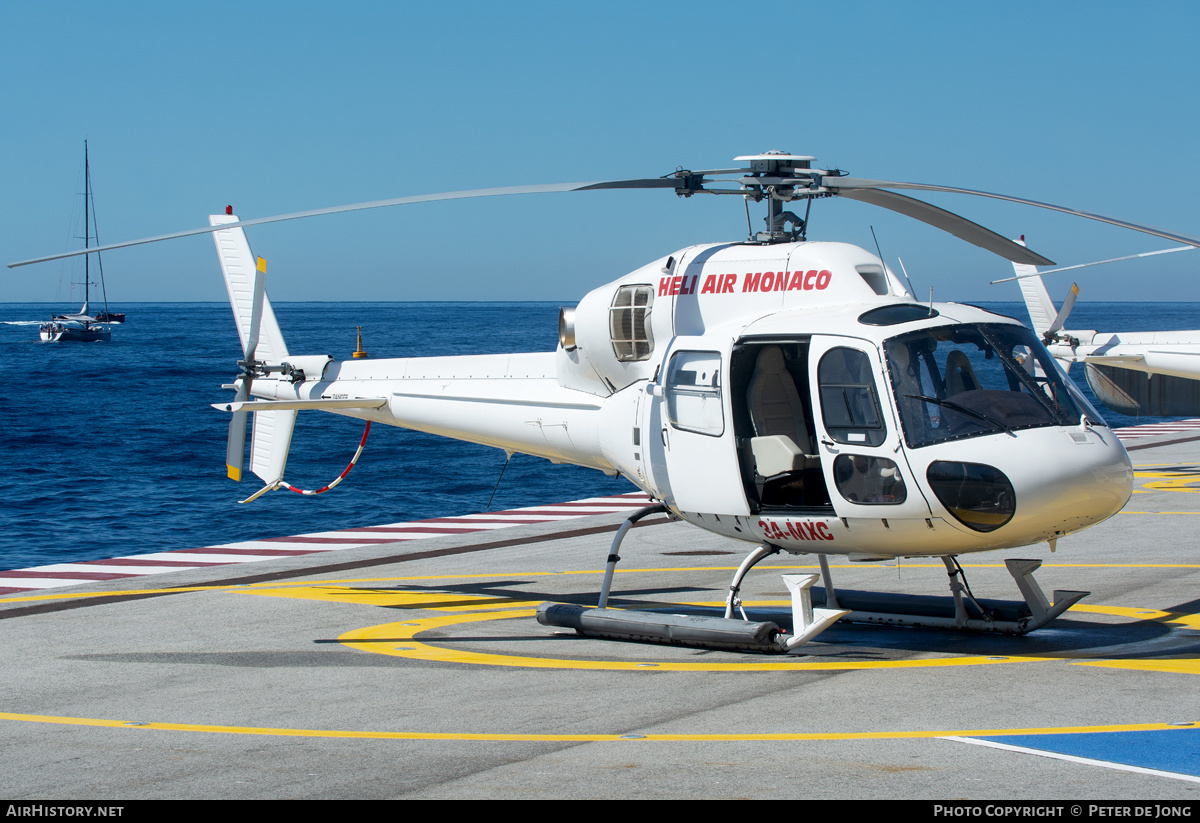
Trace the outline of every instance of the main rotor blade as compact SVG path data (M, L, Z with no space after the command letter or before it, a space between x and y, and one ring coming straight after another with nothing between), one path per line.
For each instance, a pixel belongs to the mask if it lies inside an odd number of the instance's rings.
M683 178L671 177L520 186L467 190L394 198L264 217L176 232L168 234L66 252L7 264L11 268L115 249L196 235L207 234L222 230L346 212L428 202L521 194L564 192L610 189L686 188L687 184Z
M1176 252L1195 250L1199 247L1188 245L1142 253L1086 263L1071 265L1028 274L1019 275L989 282L995 284L1037 276L1056 273L1110 263L1130 260Z
M925 223L952 234L967 242L1015 262L1033 265L1055 265L1051 261L1039 254L982 226L953 213L916 199L884 190L864 187L841 192L841 196L889 209Z
M1061 212L1160 237L1200 248L1200 238L1155 228L1094 213L1034 200L978 190L927 184L875 180L844 177L826 179L822 181L825 188L848 197L846 190L881 189L905 189L964 194L1002 200Z

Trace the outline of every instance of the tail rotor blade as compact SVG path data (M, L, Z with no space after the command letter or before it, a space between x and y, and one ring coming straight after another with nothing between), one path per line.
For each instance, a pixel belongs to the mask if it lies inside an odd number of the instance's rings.
M237 411L232 414L228 435L226 460L227 476L235 481L240 483L244 463L245 443L248 412L244 411Z
M1064 327L1067 318L1075 303L1079 293L1079 288L1077 284L1073 284L1066 298L1046 334L1052 336Z
M256 269L254 277L251 318L251 322L247 341L246 358L248 362L248 368L252 369L255 353L259 340L265 291L266 261L263 257L258 257L256 263ZM247 393L249 388L247 383Z
M232 414L228 433L226 458L227 476L236 482L240 482L245 459L245 443L248 412L240 409ZM252 373L243 375L235 396L235 402L243 402L249 399Z

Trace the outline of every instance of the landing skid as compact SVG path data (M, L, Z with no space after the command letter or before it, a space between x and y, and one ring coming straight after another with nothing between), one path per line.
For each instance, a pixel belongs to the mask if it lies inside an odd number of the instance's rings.
M1040 559L1009 559L1004 562L1023 596L1024 602L975 599L955 557L942 557L949 577L951 598L835 590L826 556L818 555L822 575L782 575L792 599L793 633L788 633L772 621L750 622L739 598L741 581L754 565L781 550L767 542L757 547L740 565L729 588L724 618L607 608L620 546L632 525L650 514L667 512L664 506L658 505L638 510L621 524L608 555L598 608L550 603L540 605L536 619L543 625L573 629L585 636L720 649L790 654L838 621L977 631L1023 636L1056 618L1091 592L1055 590L1052 604L1032 576L1042 563ZM817 579L823 579L825 589L812 591Z
M792 595L794 634L789 634L772 621L754 622L748 620L631 610L590 608L568 604L542 603L537 612L537 620L543 625L574 629L582 635L600 638L671 644L705 648L773 653L787 653L812 639L849 612L812 607L810 588L818 579L818 575L784 575L783 579Z
M776 653L789 652L816 636L849 612L845 610L813 608L810 588L819 579L817 575L784 575L783 579L792 595L793 633L789 634L773 622L753 622L748 620L737 596L741 581L750 568L764 558L778 552L779 548L763 543L740 566L731 585L725 618L629 610L607 609L607 603L621 543L633 524L648 515L667 511L661 504L638 510L623 522L614 539L607 561L598 608L592 609L575 605L544 603L537 610L537 620L543 625L574 629L581 635L613 639L665 643L698 647ZM732 610L736 607L742 612L742 620L732 619Z
M950 580L951 598L864 592L839 592L834 589L826 557L820 556L820 562L825 589L814 593L814 599L830 608L849 609L846 622L855 622L988 632L1015 635L1023 635L1047 624L1091 593L1084 591L1054 590L1051 604L1032 575L1043 563L1038 559L1007 559L1005 563L1025 601L1003 601L976 599L971 593L962 570L954 558L943 557Z

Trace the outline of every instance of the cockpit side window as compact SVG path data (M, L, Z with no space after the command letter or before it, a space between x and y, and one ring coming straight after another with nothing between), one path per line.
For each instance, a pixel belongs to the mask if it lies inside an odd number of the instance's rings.
M829 350L822 358L818 368L818 379L823 419L826 431L837 443L872 446L881 445L887 436L875 382L871 370L870 360L863 351L846 347L838 347Z

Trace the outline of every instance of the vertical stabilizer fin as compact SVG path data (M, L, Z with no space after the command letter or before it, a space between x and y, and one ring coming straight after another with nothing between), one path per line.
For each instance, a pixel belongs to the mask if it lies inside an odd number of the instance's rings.
M282 334L265 291L266 261L253 255L243 228L214 231L213 236L243 351L247 361L262 361L274 365L281 364L288 354ZM269 482L273 482L282 476L295 418L295 411L254 412L250 470L261 478L274 472ZM226 468L228 477L240 483L245 450L246 410L233 412L227 443ZM236 401L245 401L251 399L251 385L256 372L254 362L245 362L239 379ZM235 214L210 215L210 225L217 226L239 221Z
M1024 301L1028 310L1032 327L1040 336L1048 331L1058 314L1041 277L1037 272L1037 266L1026 264L1014 263L1013 267L1018 279Z
M257 261L250 249L243 228L214 231L213 236L244 354L249 350L254 317L255 274L257 269ZM255 349L255 357L268 363L279 364L289 355L268 297L264 294L259 322L258 343ZM238 217L232 214L210 215L210 226L238 222Z
M297 412L293 410L274 410L253 412L253 428L250 461L250 471L268 484L274 484L282 478L284 472Z

